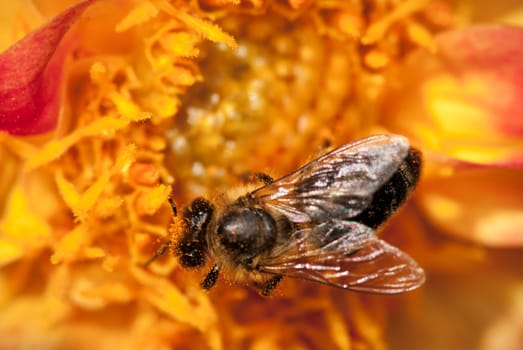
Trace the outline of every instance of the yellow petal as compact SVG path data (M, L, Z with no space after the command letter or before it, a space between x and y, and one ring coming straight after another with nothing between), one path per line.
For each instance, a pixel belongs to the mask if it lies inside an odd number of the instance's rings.
M86 247L84 251L84 254L87 259L94 259L101 258L105 257L106 253L102 248L98 247L88 246L90 247Z
M104 218L108 218L116 213L117 211L122 205L124 201L122 197L110 197L108 198L103 198L99 200L94 209L95 211L95 215Z
M408 23L407 28L408 34L410 38L413 42L421 47L425 48L431 52L431 53L435 53L437 49L437 46L432 34L428 30L427 28L413 21Z
M10 241L2 238L0 238L0 267L7 265L17 260L24 255L24 251L21 246Z
M6 144L9 148L13 152L23 159L26 159L33 155L37 152L37 148L33 145L27 142L20 138L6 133L7 132L0 131L0 142Z
M90 240L89 235L84 225L78 225L71 231L64 236L58 243L54 250L54 253L51 257L51 264L57 264L66 260L72 259L76 257L80 251L82 249L87 245Z
M182 293L175 285L162 278L150 275L142 269L134 267L133 272L135 276L146 288L144 291L144 297L152 304L160 310L176 320L188 324L206 334L209 345L211 349L222 350L222 343L220 333L218 328L216 311L203 291L193 291L191 297Z
M166 204L171 191L170 187L165 185L160 185L153 188L138 194L135 204L138 215L152 215L158 211L158 209Z
M185 13L180 12L175 15L188 26L197 32L204 37L211 41L225 44L234 50L237 46L237 44L233 37L226 33L213 23L192 16Z
M76 217L81 221L85 221L88 211L92 209L97 203L106 187L109 183L112 176L117 173L126 171L134 161L136 149L135 145L130 145L120 154L112 169L105 171L98 176L97 180L82 193L79 195L73 185L66 180L60 172L55 173L55 181L64 200L73 212ZM111 207L115 208L122 202L115 198L111 198L108 202L100 204L103 211L103 205L108 209Z
M17 184L13 189L7 201L7 206L4 216L0 222L0 233L8 241L14 244L18 244L24 251L30 248L41 246L47 244L47 240L50 236L51 230L47 222L39 216L35 215L33 210L28 205L29 200L26 196L21 185ZM4 247L6 254L10 252L11 259L14 256L16 248L6 241Z
M109 117L105 118L101 118L84 127L79 128L69 135L59 140L55 140L51 141L29 158L25 165L25 171L30 171L59 157L63 154L73 145L83 138L86 137L111 133L124 128L129 125L130 121Z
M113 91L107 95L112 101L115 105L120 115L124 118L131 121L142 121L150 118L151 114L147 112L142 111L142 109L129 99L124 97L120 94Z
M362 39L362 43L366 44L366 45L374 43L379 40L382 39L386 32L389 28L394 22L422 9L426 6L429 1L427 0L407 0L400 5L396 7L385 16L370 25Z
M197 47L199 41L196 36L189 33L179 32L181 33L170 33L163 36L162 41L163 44L170 53L176 56L185 57L194 57L198 56L200 51Z
M158 15L158 10L154 4L148 1L144 1L137 6L125 17L116 25L115 32L121 32L127 30L134 26L144 23Z
M68 207L72 209L77 207L80 200L80 194L77 192L75 187L63 176L62 172L58 171L55 175L55 181L61 196L65 202Z

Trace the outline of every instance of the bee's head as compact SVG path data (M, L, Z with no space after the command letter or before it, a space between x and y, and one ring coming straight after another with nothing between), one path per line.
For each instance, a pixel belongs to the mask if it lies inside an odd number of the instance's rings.
M189 268L202 267L205 263L205 257L207 253L206 231L208 225L212 218L214 208L210 202L203 198L196 198L191 202L190 206L185 209L183 216L185 226L183 236L177 244L176 251L179 257L180 263L183 267Z

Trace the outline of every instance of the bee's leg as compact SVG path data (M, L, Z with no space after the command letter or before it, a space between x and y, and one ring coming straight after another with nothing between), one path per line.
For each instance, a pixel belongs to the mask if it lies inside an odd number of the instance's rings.
M248 183L257 183L261 182L266 185L271 183L274 181L272 177L267 174L260 172L245 172L240 175L240 178L243 182Z
M157 259L166 253L167 250L171 247L172 243L172 241L168 241L159 249L155 252L155 254L144 263L142 265L143 268L145 268Z
M276 275L271 278L259 286L260 290L262 296L269 296L272 291L276 288L283 277L282 275Z
M173 216L177 217L177 208L175 203L171 196L169 194L168 199L168 201L171 207L173 214Z
M201 283L201 287L206 290L210 290L216 283L219 276L220 265L216 264L211 268L211 269L204 279Z

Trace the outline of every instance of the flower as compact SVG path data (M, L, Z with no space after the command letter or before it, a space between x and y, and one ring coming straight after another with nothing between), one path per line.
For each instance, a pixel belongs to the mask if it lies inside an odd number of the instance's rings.
M518 268L521 264L521 143L521 105L521 19L510 15L510 25L477 25L473 22L499 21L504 13L517 13L509 2L497 4L495 20L481 15L488 12L477 3L415 0L397 1L206 0L200 1L85 1L63 8L54 2L39 1L26 8L12 3L8 9L15 20L3 35L6 51L0 55L0 75L5 77L0 94L11 97L0 102L0 152L3 169L0 179L0 347L77 348L79 344L99 348L369 348L468 348L521 347L522 285ZM404 134L425 154L424 176L411 201L380 232L384 238L414 256L427 271L427 284L418 291L395 297L363 295L285 278L275 296L265 300L246 287L219 283L210 294L198 288L202 272L184 271L173 256L165 255L145 270L141 265L168 239L178 234L167 200L171 194L179 206L200 195L210 196L238 183L235 174L270 169L276 174L288 173L330 144L338 145L380 131ZM36 12L44 19L39 29L32 16ZM18 66L27 74L15 75Z

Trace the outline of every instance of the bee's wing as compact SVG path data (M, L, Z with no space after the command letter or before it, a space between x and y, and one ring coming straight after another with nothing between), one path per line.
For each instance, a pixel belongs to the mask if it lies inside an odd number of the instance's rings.
M368 207L373 199L373 195L396 171L409 152L410 145L405 137L393 135L376 135L340 147L309 163L292 173L249 194L248 199L271 209L278 215L283 215L293 223L294 230L285 242L280 244L258 263L260 271L316 281L347 289L380 293L397 293L417 288L424 280L423 270L408 255L377 238L371 228L350 220Z
M396 135L374 135L343 146L332 151L307 164L294 172L249 194L254 201L270 207L286 216L293 222L321 222L325 217L347 219L355 216L364 210L372 200L372 196L395 172L408 153L410 146L406 138Z
M412 258L400 250L377 238L372 229L355 222L337 220L326 225L329 231L326 235L336 233L337 238L323 243L314 242L318 233L313 231L322 228L314 227L305 229L295 235L295 239L289 241L260 262L258 269L263 272L310 280L341 288L363 292L391 294L409 291L419 287L425 280L424 271Z

